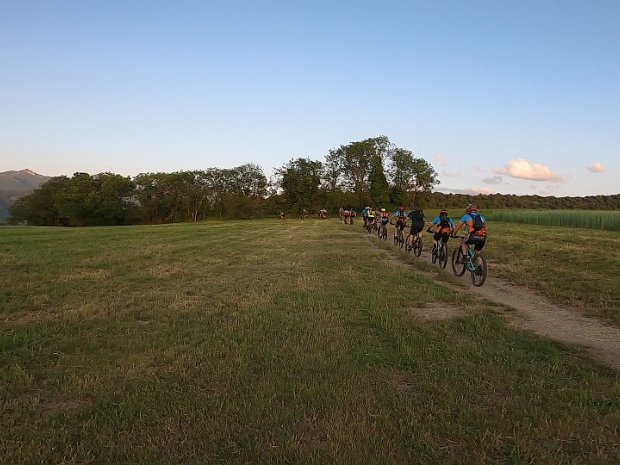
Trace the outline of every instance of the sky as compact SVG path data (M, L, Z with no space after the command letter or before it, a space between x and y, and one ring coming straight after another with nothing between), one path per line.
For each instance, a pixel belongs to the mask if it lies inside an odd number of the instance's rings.
M428 160L439 174L438 190L446 192L556 195L620 194L620 0L515 0L301 1L290 0L114 1L0 0L0 171L28 169L46 175L111 172L131 176L144 172L169 172L256 163L268 174L298 156L323 161L330 149L382 134L397 146Z

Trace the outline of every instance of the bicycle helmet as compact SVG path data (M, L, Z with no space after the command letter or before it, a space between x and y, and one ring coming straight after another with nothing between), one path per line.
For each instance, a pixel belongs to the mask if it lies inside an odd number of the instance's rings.
M404 207L402 205L399 209L399 211L404 211Z
M385 208L381 208L381 212L386 212L386 209Z
M443 209L439 212L439 216L445 215L448 216L448 211L447 209Z
M477 211L478 208L476 204L471 203L467 206L466 213L478 212Z

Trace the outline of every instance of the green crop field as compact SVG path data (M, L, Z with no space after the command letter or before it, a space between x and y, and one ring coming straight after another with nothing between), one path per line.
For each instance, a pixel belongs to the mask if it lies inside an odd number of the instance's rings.
M450 290L409 268L391 262L369 244L358 225L347 227L334 220L278 221L268 220L105 228L0 228L0 462L10 464L107 464L306 463L619 464L620 380L618 371L595 362L584 350L552 342L506 324L500 307L479 300L472 292ZM533 287L549 272L538 263L570 270L556 280L592 275L609 308L617 305L616 280L598 280L606 268L617 274L618 253L605 265L597 263L599 252L618 245L618 233L589 231L588 248L576 245L585 238L566 228L551 229L552 234L530 227L490 223L490 271L514 280L527 271L523 284ZM577 286L571 292L583 299L584 312L590 312L589 289ZM420 317L449 310L457 317L441 320ZM545 236L541 246L533 245L531 238ZM553 298L570 299L563 292Z
M599 211L577 210L523 210L511 209L509 210L495 210L484 213L490 221L517 223L546 226L556 226L613 231L620 231L620 211Z

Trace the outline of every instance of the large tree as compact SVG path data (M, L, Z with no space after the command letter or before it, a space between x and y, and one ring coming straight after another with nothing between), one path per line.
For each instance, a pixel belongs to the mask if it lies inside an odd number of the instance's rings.
M298 158L289 161L287 164L276 170L277 181L278 185L282 190L288 207L300 212L304 209L316 209L319 198L319 190L321 181L322 163L308 158Z
M387 158L392 146L389 140L385 135L360 141L352 142L347 145L343 145L338 148L330 152L330 157L335 159L334 164L340 167L341 171L343 188L355 192L359 206L370 202L370 175L372 171L373 163L378 158L382 163L385 158Z
M412 205L415 203L417 194L421 192L431 192L433 187L439 183L436 172L430 163L424 159L414 157L412 152L408 150L399 148L395 148L390 155L389 173L393 186L393 196L405 194Z

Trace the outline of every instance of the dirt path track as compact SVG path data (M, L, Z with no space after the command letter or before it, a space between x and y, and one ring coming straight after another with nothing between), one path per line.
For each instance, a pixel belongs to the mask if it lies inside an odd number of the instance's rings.
M545 298L536 294L527 288L510 285L492 274L492 264L490 264L490 273L484 286L478 288L473 286L467 274L459 281L466 285L483 298L513 308L516 312L506 314L509 322L515 326L529 330L535 333L564 343L575 344L586 347L596 358L615 368L620 370L620 329L609 325L597 319L583 316L576 309L557 305L550 302ZM403 265L410 266L398 259L396 253L385 250L391 262L398 261ZM419 260L430 263L430 252L427 246ZM421 273L436 280L436 275L416 269L416 272ZM440 285L452 288L459 288L443 281L437 281ZM445 270L450 271L450 262ZM375 243L370 241L373 246L378 247Z

